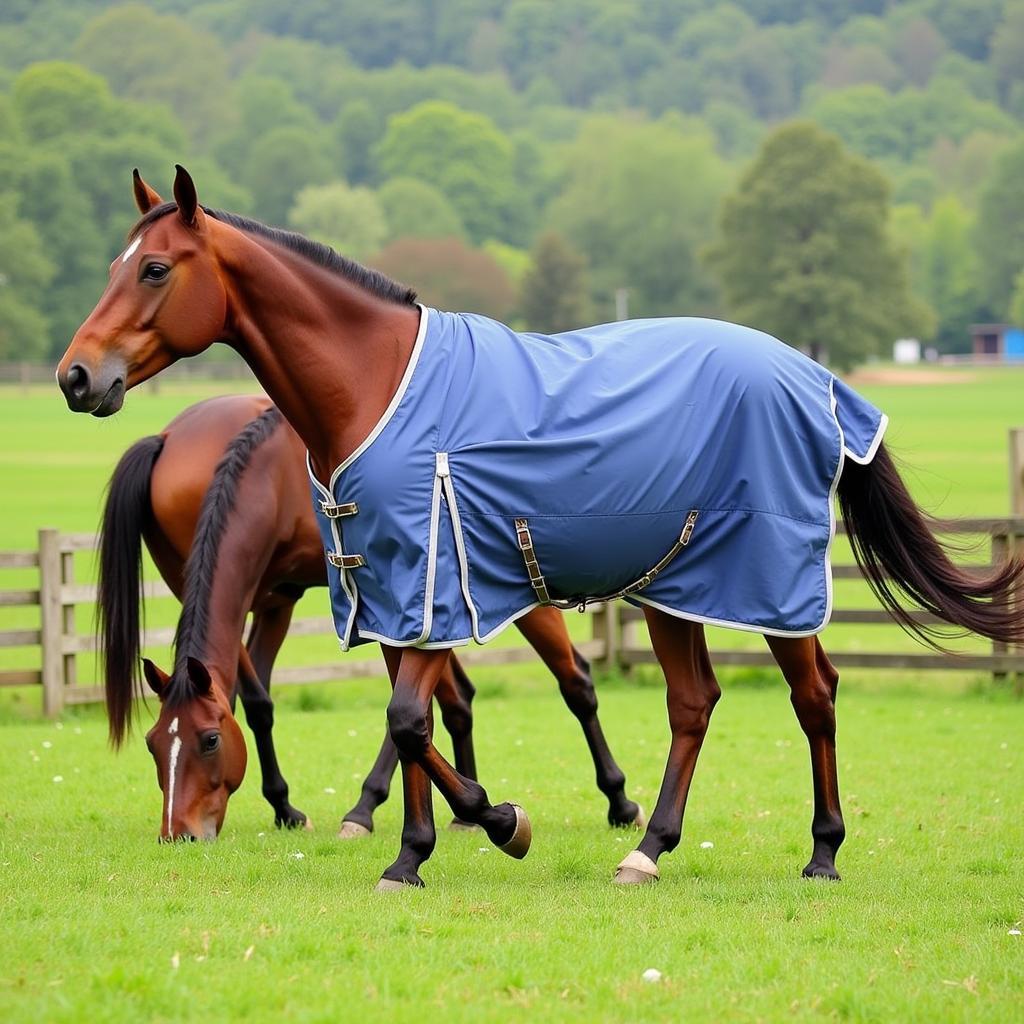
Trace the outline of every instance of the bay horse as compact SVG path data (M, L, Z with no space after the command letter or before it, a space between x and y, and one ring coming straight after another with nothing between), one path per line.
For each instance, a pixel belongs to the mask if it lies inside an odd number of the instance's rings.
M136 200L142 213L96 307L80 327L58 367L58 382L71 410L103 417L119 411L127 391L180 358L197 355L218 340L237 350L306 445L322 536L338 575L331 585L336 624L346 640L389 636L384 652L393 688L387 720L402 763L405 813L401 850L378 886L422 885L418 870L435 845L430 783L434 783L459 818L482 826L493 844L519 858L529 849L528 817L513 803L492 804L484 787L456 772L431 743L430 700L468 616L477 640L533 604L605 596L614 569L614 590L641 604L666 682L671 741L661 791L642 840L615 870L618 884L643 884L659 878L658 857L678 845L691 777L719 693L702 628L709 619L763 632L791 690L791 699L810 746L813 787L812 853L803 875L836 879L835 855L845 835L836 772L834 703L838 678L816 637L831 613L830 550L837 498L859 562L880 600L906 628L928 642L933 637L899 604L898 592L956 627L1011 644L1024 639L1024 626L1014 611L1024 567L1011 561L980 581L955 567L905 487L882 440L882 416L818 365L769 336L718 321L634 321L551 338L514 334L486 318L428 310L416 303L414 293L314 242L200 205L191 175L178 165L170 203L135 176ZM630 521L615 512L601 535L600 511L576 519L577 536L548 535L544 502L560 516L593 509L589 483L624 502L650 492L666 485L676 504ZM697 552L720 556L692 596L709 609L727 592L744 608L723 618L654 598L687 577ZM378 491L387 485L387 458L412 437L428 441L429 464L406 471L393 508ZM506 498L526 462L529 481L546 480L524 510L487 508L486 487ZM578 429L572 475L544 425L565 432L567 421ZM646 399L664 399L676 387L677 400L658 412L665 434L647 435ZM424 538L424 549L366 529L379 520ZM465 606L416 606L406 596L432 595L435 584ZM386 573L407 558L415 569L425 557L428 565L413 585ZM515 581L489 575L517 547L522 559ZM430 502L426 524L397 522L413 499ZM409 407L407 392L446 379L447 389ZM812 562L813 579L784 567L782 557ZM686 488L699 492L712 477L716 488L687 508ZM527 417L520 433L494 435L518 415ZM664 557L633 580L654 545ZM606 428L628 416L633 433L610 434ZM790 513L803 497L815 507L813 517ZM485 396L476 391L478 369L492 375ZM544 544L551 543L561 558L551 573ZM473 461L480 451L499 456L489 468ZM615 457L616 474L601 476L602 460ZM340 494L355 479L361 502ZM691 460L673 479L672 458ZM659 515L686 516L669 530ZM507 544L480 551L499 532ZM760 503L742 503L755 482ZM462 426L484 432L478 447ZM474 591L495 599L477 607ZM778 604L763 615L765 594Z
M100 534L100 567L97 605L110 739L119 748L130 726L140 650L139 598L143 539L164 581L183 604L176 639L177 671L170 677L146 661L143 675L162 703L159 717L146 735L164 795L161 838L215 837L222 827L228 799L245 774L245 746L233 716L235 693L239 695L255 741L263 778L262 790L280 827L310 826L305 814L290 805L288 787L278 765L272 737L274 711L269 689L273 664L288 631L295 604L307 589L327 586L327 568L308 491L303 443L265 396L234 395L208 399L184 410L158 434L140 439L125 452L111 476ZM609 801L607 818L610 825L643 827L643 811L625 794L625 777L612 756L598 718L596 696L586 660L572 645L560 611L538 607L516 625L554 675L569 709L578 718L594 762L598 787ZM473 684L453 654L435 692L460 773L476 778L472 733ZM341 819L340 838L358 838L373 831L373 812L387 797L399 754L387 735L355 806ZM246 643L240 646L247 611L253 616Z

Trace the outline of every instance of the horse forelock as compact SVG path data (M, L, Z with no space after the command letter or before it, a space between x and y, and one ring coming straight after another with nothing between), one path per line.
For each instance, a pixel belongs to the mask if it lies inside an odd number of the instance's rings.
M328 270L359 286L379 298L402 305L415 305L417 301L416 291L391 279L379 271L367 267L339 253L330 246L311 239L299 233L267 225L259 221L234 213L200 206L206 215L250 235L256 235L299 255L315 265ZM178 209L175 202L165 202L153 207L138 219L125 237L128 242L135 240L146 227Z

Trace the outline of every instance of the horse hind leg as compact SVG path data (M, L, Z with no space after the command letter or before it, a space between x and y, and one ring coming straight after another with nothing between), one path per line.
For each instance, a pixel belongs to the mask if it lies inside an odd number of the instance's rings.
M791 689L791 700L800 725L808 739L811 761L814 801L812 825L813 853L802 873L804 877L839 880L834 858L846 835L840 804L836 760L835 736L836 732L835 701L839 677L816 637L796 639L767 636L766 640Z
M517 621L516 625L557 680L561 695L566 705L579 722L594 764L597 785L608 801L607 820L614 827L644 828L645 820L642 808L626 796L626 777L612 755L598 717L598 701L588 663L572 644L561 612L553 608L538 608Z
M673 850L679 843L687 797L696 763L714 707L721 694L710 660L702 625L676 618L646 606L644 610L654 650L666 678L668 713L672 737L668 759L658 800L640 845L618 865L614 880L618 884L640 884L655 881L659 876L657 861L661 854Z

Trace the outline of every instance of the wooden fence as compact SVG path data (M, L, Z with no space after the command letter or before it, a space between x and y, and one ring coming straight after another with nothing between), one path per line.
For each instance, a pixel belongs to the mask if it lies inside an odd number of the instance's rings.
M103 690L93 681L80 681L78 655L95 650L96 639L88 630L92 627L96 585L75 581L75 553L96 546L93 534L65 534L53 529L40 530L37 552L0 552L0 569L38 569L37 587L0 590L0 607L39 607L38 627L0 630L0 647L38 647L37 668L0 670L0 686L41 685L44 713L55 716L66 705L101 700ZM998 682L1015 675L1017 692L1024 690L1024 650L993 644L990 651L952 657L931 652L835 651L829 653L838 668L849 666L892 669L977 671L991 673ZM598 666L628 671L634 665L654 660L648 643L637 634L642 612L618 602L589 609L591 638L579 644L582 653ZM1008 551L1024 549L1024 515L1000 518L966 519L943 522L943 532L989 536L990 556L987 565L971 565L971 572L980 572L1004 558ZM351 657L312 667L282 667L274 672L274 684L317 682L385 672L382 659ZM459 651L466 664L505 664L534 658L528 647L473 647ZM874 626L892 623L891 615L877 606L870 608L835 608L831 622ZM715 665L770 665L774 663L765 647L750 651L714 646ZM288 636L332 635L333 626L328 617L294 620ZM173 627L146 631L145 644L169 644L173 637ZM835 564L832 569L835 580L861 579L860 570L853 564ZM144 586L145 598L169 597L171 591L161 582L148 581ZM933 618L921 614L920 622L935 622ZM78 614L87 605L87 614Z

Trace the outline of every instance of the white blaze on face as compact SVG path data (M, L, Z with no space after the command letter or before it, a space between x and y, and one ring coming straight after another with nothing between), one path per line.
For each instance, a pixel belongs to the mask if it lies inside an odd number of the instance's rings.
M138 249L141 244L143 236L141 233L128 247L123 254L121 258L122 264L126 263L130 258Z
M177 736L179 721L176 716L168 728L168 734L173 735L174 739L171 746L169 766L167 802L167 827L169 838L174 838L172 821L176 774L176 767L181 745L181 738Z

